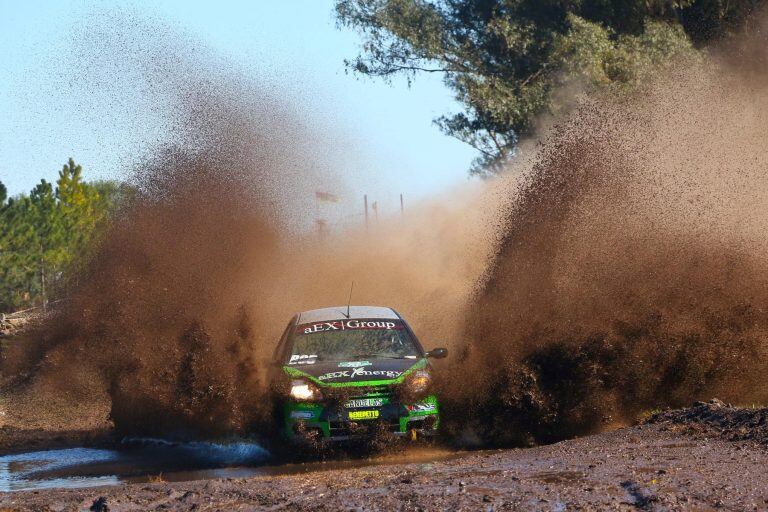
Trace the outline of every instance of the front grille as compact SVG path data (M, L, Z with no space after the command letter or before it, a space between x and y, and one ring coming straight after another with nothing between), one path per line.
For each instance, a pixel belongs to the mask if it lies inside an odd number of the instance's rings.
M337 388L323 389L324 395L328 404L334 406L340 406L351 400L371 398L393 399L393 394L387 386L378 386L376 387L354 388Z
M356 397L361 397L373 395L377 397L390 397L393 395L391 386L384 385L382 386L375 386L356 388L355 387Z

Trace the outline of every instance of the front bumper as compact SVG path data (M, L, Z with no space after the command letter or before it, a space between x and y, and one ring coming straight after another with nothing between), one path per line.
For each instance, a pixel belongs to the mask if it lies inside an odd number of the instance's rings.
M355 397L341 407L322 403L286 402L284 409L284 435L290 440L303 440L309 437L319 441L344 441L372 436L382 432L399 437L419 437L435 435L439 427L439 405L436 397L431 395L413 404L402 404L393 400L392 396L368 395L363 397ZM376 405L359 406L361 401L375 401ZM365 419L356 419L361 416L372 416Z

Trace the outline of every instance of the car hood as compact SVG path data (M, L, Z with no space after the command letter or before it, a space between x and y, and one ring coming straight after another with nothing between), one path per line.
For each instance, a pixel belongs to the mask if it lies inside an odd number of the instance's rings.
M375 381L387 381L381 383L388 384L398 380L413 367L422 367L426 365L426 360L422 359L368 359L364 360L335 362L318 361L312 364L288 365L283 366L288 374L295 376L302 374L309 377L314 381L320 384L352 384Z

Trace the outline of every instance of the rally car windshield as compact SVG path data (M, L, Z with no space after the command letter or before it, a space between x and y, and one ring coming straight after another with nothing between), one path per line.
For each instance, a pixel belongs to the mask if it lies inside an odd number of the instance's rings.
M325 322L316 322L297 326L294 333L289 364L298 364L315 360L324 361L347 361L363 358L389 358L404 359L420 357L420 352L402 322L397 320L380 320L350 319Z

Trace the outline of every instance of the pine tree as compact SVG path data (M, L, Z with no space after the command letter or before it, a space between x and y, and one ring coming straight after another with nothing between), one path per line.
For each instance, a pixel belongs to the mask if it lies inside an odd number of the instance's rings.
M93 248L100 232L120 202L131 195L127 186L109 182L88 183L83 180L81 167L71 157L60 172L55 187L44 179L28 194L7 199L6 188L0 184L0 312L36 305L45 305L53 294L58 292L69 275L73 275Z

